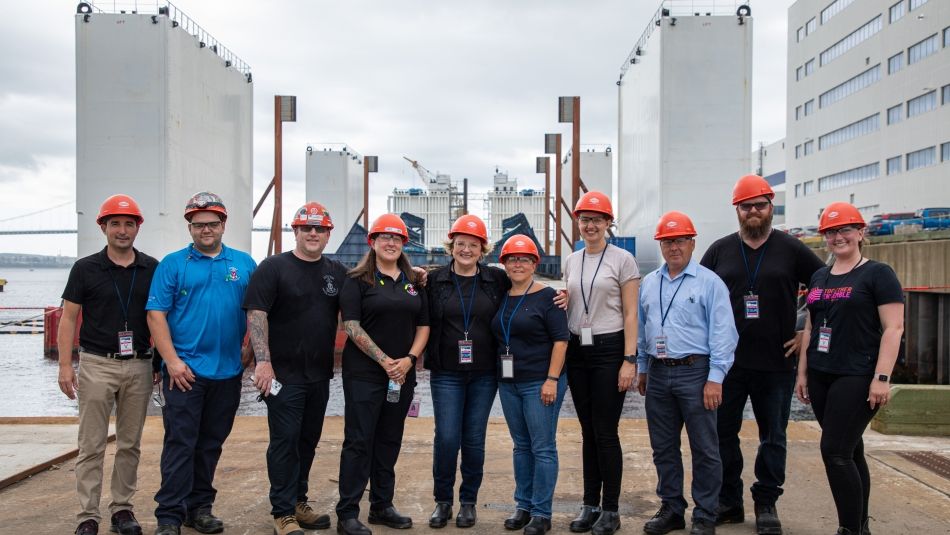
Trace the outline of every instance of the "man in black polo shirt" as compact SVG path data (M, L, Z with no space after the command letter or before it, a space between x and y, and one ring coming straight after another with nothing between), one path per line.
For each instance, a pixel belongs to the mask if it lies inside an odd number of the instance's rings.
M746 400L750 398L759 430L759 446L755 464L755 479L751 491L755 506L756 527L759 534L781 534L783 530L774 504L783 492L786 462L786 431L795 379L794 368L802 334L796 330L798 284L806 284L822 263L812 251L800 241L782 232L773 232L771 225L774 207L771 202L774 193L766 180L756 175L745 175L736 184L732 195L741 229L714 242L703 257L701 264L717 273L728 287L739 339L734 364L723 384L723 400L717 416L720 455L723 467L723 482L720 492L717 524L744 522L742 477L743 463L739 437Z
M250 335L256 358L255 383L262 393L267 406L270 441L267 453L267 461L274 530L277 535L303 534L302 529L324 529L330 526L329 516L316 514L307 502L308 478L321 432L329 394L329 381L333 374L333 359L340 291L347 269L340 263L322 256L333 226L329 213L319 203L309 202L297 211L292 222L296 243L295 250L266 258L251 277L244 303L248 316ZM271 391L273 379L282 385L278 391Z
M99 510L102 482L104 454L107 442L110 414L115 406L116 451L112 478L110 511L112 531L125 535L140 535L142 531L132 512L132 498L135 493L142 431L150 394L157 375L152 373L150 337L144 309L157 260L134 249L133 244L143 220L139 207L130 196L119 194L105 199L96 220L108 242L102 251L78 260L73 266L63 296L63 312L57 335L59 358L59 388L71 399L79 398L78 456L75 469L81 509L76 535L96 535L101 518ZM79 338L79 377L72 368L72 355L77 319L81 310L83 317Z

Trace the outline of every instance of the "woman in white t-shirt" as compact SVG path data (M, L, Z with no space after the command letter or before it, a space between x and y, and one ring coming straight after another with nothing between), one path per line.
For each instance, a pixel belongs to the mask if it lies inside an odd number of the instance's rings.
M568 292L572 297L568 311L568 321L571 334L566 359L568 383L582 431L584 496L582 509L570 526L572 533L591 531L597 535L611 535L620 527L618 504L622 475L622 452L617 431L626 391L633 386L637 373L636 359L638 298L640 275L636 260L630 252L607 243L606 233L614 218L609 198L601 192L591 191L581 197L573 212L585 248L568 255L564 272Z

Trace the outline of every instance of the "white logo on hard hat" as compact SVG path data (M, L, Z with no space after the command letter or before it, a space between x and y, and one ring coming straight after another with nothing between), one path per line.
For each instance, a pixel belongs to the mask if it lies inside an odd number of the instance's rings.
M835 211L833 211L828 214L829 219L834 219L838 217L839 217L839 212Z
M670 221L665 225L669 228L674 228L678 226L678 223L675 221Z
M477 224L473 221L469 221L467 224L468 227L473 229L476 228Z
M516 247L517 246L524 246L525 244L525 242L521 240L519 240L515 242Z
M595 197L593 197L589 199L589 202L592 204L599 204L599 199Z
M123 208L126 208L130 206L128 202L126 201L119 201L118 205Z
M310 213L313 214L319 213L316 207L311 207L310 209Z
M384 230L387 232L394 233L401 233L402 231L403 230L394 227L390 227L386 226Z

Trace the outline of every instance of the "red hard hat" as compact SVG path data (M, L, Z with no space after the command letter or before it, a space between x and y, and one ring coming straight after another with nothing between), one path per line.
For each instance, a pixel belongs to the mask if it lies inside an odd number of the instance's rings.
M580 212L588 211L589 212L597 212L603 214L612 220L614 217L610 200L606 195L598 191L587 191L578 201L573 212L574 217L577 218Z
M479 239L484 243L488 243L488 235L486 226L483 220L474 215L467 214L458 218L453 224L448 234L449 241L453 239L455 235L460 234L470 235Z
M311 226L324 227L330 229L334 228L330 215L324 206L316 202L308 202L296 211L290 227Z
M404 244L408 241L408 230L404 222L398 215L390 213L380 215L372 224L368 236L368 242L371 246L376 235L384 233L393 234L401 236Z
M695 237L697 233L691 220L686 214L676 211L671 211L662 215L657 225L654 239L659 240L678 237Z
M208 192L200 192L193 195L187 202L184 214L185 219L190 221L193 214L200 211L209 211L217 213L222 216L222 220L227 219L227 210L222 200L218 195Z
M819 232L823 232L828 229L836 228L848 225L858 225L860 228L866 226L865 220L856 207L846 202L835 202L830 204L825 208L820 217L819 228Z
M537 248L533 240L528 236L521 234L512 235L504 244L499 255L499 261L503 263L508 255L524 255L533 256L536 263L540 261L540 256Z
M774 198L774 192L768 183L763 177L753 174L742 176L734 185L732 204L735 205L749 199L761 196L767 196L770 200Z
M134 198L124 194L116 194L107 198L101 205L96 221L96 223L101 225L106 218L114 216L128 216L136 219L138 226L145 222L140 209Z

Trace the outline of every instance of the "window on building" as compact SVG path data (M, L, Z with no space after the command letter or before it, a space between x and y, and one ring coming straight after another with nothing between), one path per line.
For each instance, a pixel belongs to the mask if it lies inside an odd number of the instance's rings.
M811 18L806 24L806 35L809 35L816 31L817 27L817 23L816 18Z
M814 141L812 140L808 141L803 144L803 154L806 156L812 154L814 151Z
M803 67L799 66L796 70L796 81L799 81L804 77L803 72Z
M950 142L946 142L941 144L941 162L950 161Z
M798 198L800 196L801 188L802 184L796 184L795 187L795 195L794 193L795 198Z
M912 65L922 60L936 52L939 49L938 36L939 35L935 34L912 46L908 50L908 65Z
M796 34L797 36L797 42L801 42L804 38L805 36L805 32L804 27L799 27Z
M859 91L880 80L881 74L881 65L878 64L824 93L819 96L819 107L824 108L858 91Z
M912 11L925 4L929 1L927 0L910 0L910 11Z
M907 117L910 118L935 109L937 105L936 91L930 91L930 92L912 99L907 102Z
M882 16L879 15L842 39L821 53L819 57L820 61L820 65L824 66L854 47L872 36L882 29Z
M902 167L902 156L899 155L895 157L887 159L887 175L892 175L901 173Z
M803 196L807 196L815 193L814 185L814 181L806 181L803 186Z
M814 73L815 63L815 61L813 57L812 59L806 62L804 66L804 76L808 76Z
M820 16L821 24L824 24L833 17L854 1L855 0L833 0L826 8L821 11Z
M819 150L825 150L832 147L879 130L880 124L880 113L875 114L828 133L819 137Z
M898 123L902 121L903 117L903 105L899 104L887 110L887 124L890 125Z
M894 23L901 19L904 15L906 11L906 4L905 0L901 0L889 8L889 22Z
M825 176L818 179L818 191L826 191L876 179L880 176L880 168L879 161L866 165L830 175Z
M920 168L932 165L935 163L936 152L934 146L906 154L906 170L911 171Z
M796 106L795 111L795 120L799 120L801 116L802 106L798 105L800 106Z
M810 99L804 103L804 116L808 116L814 113L814 99Z
M901 70L903 66L903 51L888 59L888 74L893 74Z
M795 159L799 159L801 155L801 145L796 145L795 150Z
M942 105L945 105L950 104L950 85L947 85L942 87Z

